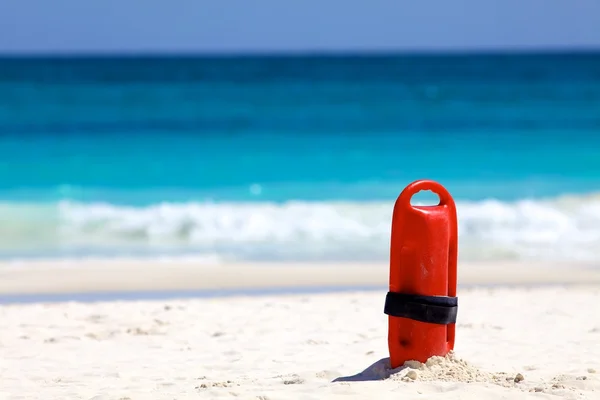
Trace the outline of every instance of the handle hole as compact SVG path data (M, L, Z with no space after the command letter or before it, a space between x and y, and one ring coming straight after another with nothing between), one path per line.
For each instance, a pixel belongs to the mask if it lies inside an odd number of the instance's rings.
M410 204L413 206L436 206L440 205L441 201L440 197L435 193L429 190L421 190L413 195L410 200Z

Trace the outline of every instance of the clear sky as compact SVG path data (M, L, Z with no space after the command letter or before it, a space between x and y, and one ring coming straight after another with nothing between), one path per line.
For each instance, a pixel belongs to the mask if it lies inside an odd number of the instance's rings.
M600 0L359 0L0 0L0 52L211 52L367 50L457 50L463 49L600 47Z

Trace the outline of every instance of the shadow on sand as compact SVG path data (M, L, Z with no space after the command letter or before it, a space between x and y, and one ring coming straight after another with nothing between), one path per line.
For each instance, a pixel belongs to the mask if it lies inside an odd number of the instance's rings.
M331 382L347 382L370 381L374 381L386 379L390 377L390 375L398 372L404 369L406 367L400 367L396 369L390 369L390 360L388 356L374 363L361 372L352 376L338 377Z

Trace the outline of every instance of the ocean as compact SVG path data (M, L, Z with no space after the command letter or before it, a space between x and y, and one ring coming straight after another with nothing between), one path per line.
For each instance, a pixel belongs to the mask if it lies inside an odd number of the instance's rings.
M597 260L600 256L600 53L573 54L383 55L175 57L0 58L0 259L106 257L194 258L214 262L239 261L313 261L384 260L388 258L392 206L404 186L417 179L434 179L447 187L457 203L459 222L459 257L463 260Z

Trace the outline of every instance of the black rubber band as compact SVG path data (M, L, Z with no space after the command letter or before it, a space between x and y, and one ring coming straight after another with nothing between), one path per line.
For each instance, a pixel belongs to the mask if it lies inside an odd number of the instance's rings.
M456 323L458 304L458 297L414 295L394 292L387 292L384 313L390 316L401 317L423 322L445 325Z

